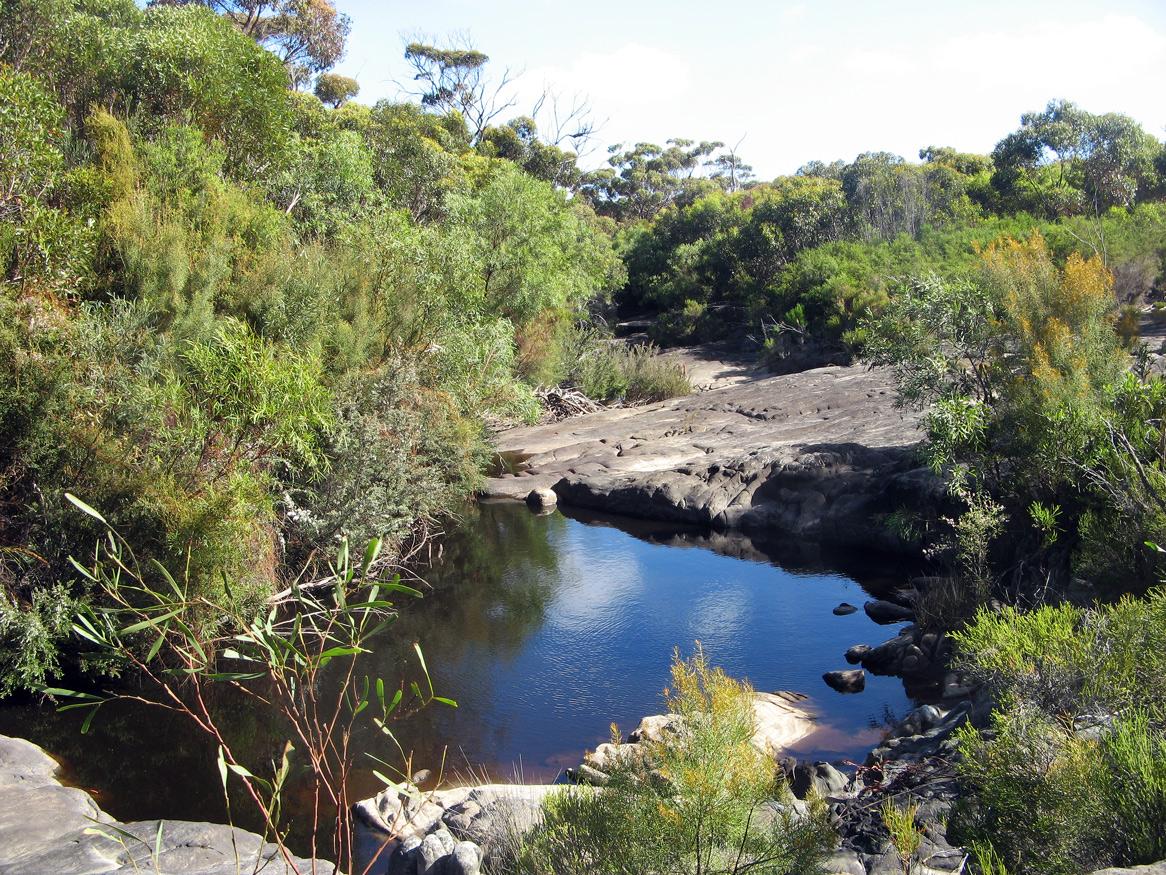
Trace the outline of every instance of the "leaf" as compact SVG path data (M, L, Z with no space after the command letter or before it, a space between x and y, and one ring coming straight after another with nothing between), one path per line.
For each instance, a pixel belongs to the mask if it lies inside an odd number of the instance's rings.
M434 689L424 657L419 643L415 641L413 647L417 655L428 686L430 699L434 694Z
M369 541L363 559L361 571L362 576L367 576L369 570L379 555L382 545L382 539L378 537Z
M96 701L103 701L102 697L93 694L61 688L51 687L41 687L38 691L44 695L59 696Z
M164 821L159 819L154 846L154 856L156 861L160 858L162 845Z
M222 785L225 791L227 787L228 771L223 747L219 745L217 755L217 764Z
M90 728L100 706L100 704L94 705L83 721L80 730L82 735L88 734Z
M166 629L163 628L149 651L146 658L146 662L152 662L158 654L166 637Z
M155 617L140 621L120 630L119 634L123 635L130 635L148 628L154 627L167 620L175 617L181 612L182 608L177 608Z
M151 558L150 562L166 581L179 599L185 599L185 594L178 585L176 581L167 568L155 558Z
M66 492L64 497L81 511L94 518L108 527L110 525L101 514L85 502L70 493Z
M385 696L385 688L383 679L378 677L376 681L376 693L378 701L382 711L386 713Z
M82 565L73 557L69 557L68 561L73 567L87 579L95 583L98 579L91 571Z
M365 652L362 648L347 646L338 646L327 649L319 655L322 662L340 656L347 656L359 654Z
M444 697L440 696L433 696L433 700L440 703L455 708L459 707L456 701L449 698Z

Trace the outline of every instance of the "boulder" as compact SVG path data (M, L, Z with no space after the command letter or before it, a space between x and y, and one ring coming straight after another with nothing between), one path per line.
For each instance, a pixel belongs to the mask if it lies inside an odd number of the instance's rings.
M289 863L283 859L277 847L252 833L226 825L181 821L152 821L119 823L100 809L86 791L62 786L57 778L58 764L37 746L25 740L0 736L0 871L8 875L42 875L46 873L75 873L188 872L200 875L236 875L240 869L282 875L296 871L334 872L331 864L295 858Z
M844 655L847 662L853 665L860 663L862 660L872 649L869 645L863 644L857 644L849 648Z
M812 792L823 798L833 797L844 792L849 784L849 778L829 763L825 762L797 763L790 778L792 792L797 799L806 800Z
M663 741L667 736L679 732L683 724L683 720L679 715L673 714L645 716L636 729L629 734L628 741L632 743L647 741L658 743Z
M840 693L859 693L865 688L865 672L861 669L852 669L826 672L823 676L823 680L833 689Z
M536 513L549 513L556 508L558 501L558 497L554 490L549 488L537 488L530 491L527 495L525 500L527 505Z
M1109 868L1095 871L1092 875L1166 875L1166 860L1145 865L1123 868Z
M833 609L832 613L837 616L845 616L857 612L857 607L848 603L843 602Z

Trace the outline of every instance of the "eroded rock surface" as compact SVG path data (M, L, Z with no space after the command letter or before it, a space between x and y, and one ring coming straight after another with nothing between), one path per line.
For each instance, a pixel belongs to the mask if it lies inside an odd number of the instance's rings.
M524 456L523 469L488 480L485 495L523 499L535 488L553 488L563 503L636 517L756 531L779 531L823 539L895 549L902 546L894 534L870 523L873 515L939 497L941 491L934 477L917 465L912 449L920 438L917 414L895 409L893 384L887 373L858 366L831 366L794 374L764 377L746 375L742 381L649 406L606 410L552 424L508 430L495 438L499 452Z
M157 841L159 821L119 823L102 811L85 791L63 786L57 778L58 764L37 745L22 739L0 736L0 871L6 875L105 875L109 873L148 872L164 875L234 875L259 869L273 875L312 871L311 862L293 857L295 869L279 856L278 849L250 832L224 825L178 821L162 821L161 840ZM330 864L318 863L315 871L326 875L334 870Z

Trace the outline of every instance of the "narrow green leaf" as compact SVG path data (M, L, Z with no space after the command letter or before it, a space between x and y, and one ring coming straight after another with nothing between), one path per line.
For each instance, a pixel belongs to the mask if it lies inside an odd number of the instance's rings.
M378 537L369 541L363 559L361 571L362 576L367 576L369 570L379 555L383 541Z
M83 512L109 527L109 524L101 514L82 500L70 493L66 492L64 497L76 507Z
M82 735L88 734L90 728L100 706L99 704L93 706L89 713L87 714L82 723L80 731Z
M419 643L415 641L413 646L418 658L428 686L430 699L434 694L434 689L426 663Z
M157 638L147 654L146 661L149 662L153 661L160 651L166 637L166 628L164 627L160 632Z
M140 631L157 626L165 621L176 617L181 612L181 608L177 608L169 611L163 614L137 622L120 630L119 634L124 636L133 634Z

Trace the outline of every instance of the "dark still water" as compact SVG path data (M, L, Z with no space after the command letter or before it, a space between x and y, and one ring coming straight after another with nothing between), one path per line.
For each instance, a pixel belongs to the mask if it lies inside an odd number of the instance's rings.
M564 767L577 764L584 750L608 738L613 720L626 734L645 714L660 713L673 647L689 654L699 639L713 662L764 691L790 690L808 693L821 727L794 751L803 758L861 758L878 738L887 720L906 711L910 704L898 679L869 677L863 694L843 696L824 686L822 672L847 666L842 654L852 643L878 643L893 634L893 628L876 626L861 612L840 618L830 612L842 600L855 604L903 580L905 572L867 556L819 555L812 545L777 545L764 549L744 537L688 532L622 521L532 515L521 504L487 504L469 510L461 526L443 539L441 560L424 574L433 588L424 599L404 606L401 619L361 669L390 683L414 670L409 648L414 639L421 641L437 692L458 700L458 709L437 705L395 727L403 746L415 752L413 768L439 769L444 749L447 779L486 772L495 777L553 780ZM213 749L176 717L137 706L120 706L100 715L89 737L80 737L76 716L25 705L0 707L0 732L32 738L65 761L71 781L96 791L100 802L117 817L223 819ZM260 762L278 755L279 727L254 709L227 698L220 705L234 739ZM356 746L390 760L392 748L372 729ZM354 791L372 793L377 789L369 760Z

